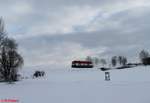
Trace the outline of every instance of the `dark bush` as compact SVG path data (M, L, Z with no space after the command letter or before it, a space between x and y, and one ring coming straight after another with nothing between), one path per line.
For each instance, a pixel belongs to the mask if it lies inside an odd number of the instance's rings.
M150 65L150 57L146 57L148 58L143 58L142 61L143 64L146 65Z
M35 78L39 77L43 77L45 74L45 72L44 71L35 71L35 74L34 72L33 77L37 77Z
M110 70L110 68L101 67L103 68L98 68L101 69L103 71Z

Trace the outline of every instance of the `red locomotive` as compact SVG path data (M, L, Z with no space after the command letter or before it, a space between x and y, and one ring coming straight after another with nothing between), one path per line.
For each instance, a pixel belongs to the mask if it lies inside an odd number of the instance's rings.
M90 61L72 61L72 68L93 68L93 63Z

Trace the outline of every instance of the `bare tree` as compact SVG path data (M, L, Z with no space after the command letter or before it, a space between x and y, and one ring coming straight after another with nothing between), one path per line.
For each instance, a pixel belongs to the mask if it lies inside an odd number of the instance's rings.
M116 66L117 64L117 56L113 56L111 60L112 66Z
M85 60L93 62L91 61L93 61L91 56L87 56L85 59Z
M1 47L0 50L0 70L1 78L3 78L3 80L9 82L16 81L17 79L18 68L22 66L23 64L23 59L19 53L17 51L18 46L16 42L15 41L15 40L8 38L5 32L4 31L4 24L2 19L0 19L0 39L1 37L0 42Z
M126 65L127 61L127 58L123 56L118 56L118 60L119 64L123 66Z
M128 58L124 57L122 59L122 64L123 66L127 64L127 59Z
M16 45L15 40L6 38L4 41L3 47L2 49L1 64L2 64L1 67L3 70L3 72L2 73L5 81L16 81L17 79L18 68L22 66L23 64L23 59L19 53L18 55L17 48L17 43Z
M100 62L99 58L95 57L92 59L92 60L95 65L98 65Z
M4 26L4 22L2 16L0 19L0 49L1 47L3 43L2 43L4 40L7 34L5 31Z
M103 66L107 64L106 60L104 59L100 59L100 62Z
M113 56L111 60L112 67L113 66L117 66L115 65L120 64L122 66L126 65L127 63L127 58L123 56Z
M122 56L118 56L118 62L121 66L122 64Z
M143 50L139 53L139 57L142 63L143 61L143 59L146 58L150 57L150 55L148 51L144 50Z

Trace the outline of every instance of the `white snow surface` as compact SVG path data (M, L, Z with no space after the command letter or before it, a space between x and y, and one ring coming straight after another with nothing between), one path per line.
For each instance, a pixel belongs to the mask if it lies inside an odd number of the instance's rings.
M104 78L104 72L100 70L96 69L65 69L55 70L47 69L45 70L46 74L46 76L45 77L33 79L31 75L32 75L35 70L27 69L22 70L22 75L26 77L28 77L28 79L24 79L14 84L0 83L0 99L15 99L19 100L19 103L150 103L150 66L140 66L138 67L121 70L112 70L108 71L110 72L111 81L105 81Z

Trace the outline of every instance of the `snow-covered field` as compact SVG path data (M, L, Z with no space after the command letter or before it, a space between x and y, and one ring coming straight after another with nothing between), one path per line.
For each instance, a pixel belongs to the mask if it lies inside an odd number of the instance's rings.
M148 66L146 67L136 67L131 69L121 70L114 70L110 71L111 79L111 81L104 81L104 72L101 71L96 69L67 69L53 70L49 69L45 70L46 74L45 78L32 79L31 76L34 70L27 69L22 71L23 75L29 77L28 79L25 79L21 81L14 84L10 84L2 83L0 85L0 99L15 99L19 100L19 103L150 103L150 67Z

